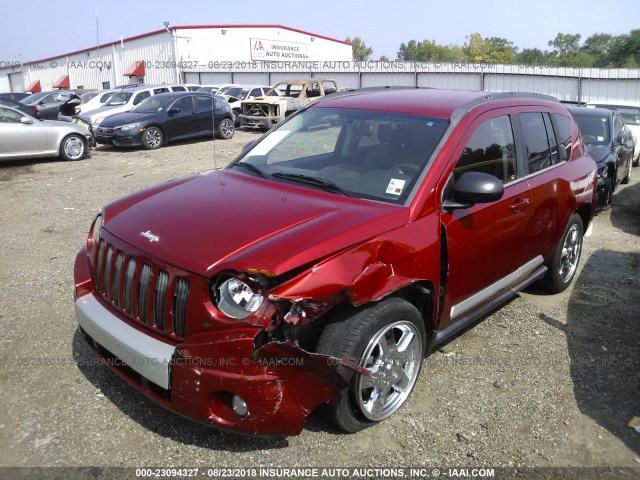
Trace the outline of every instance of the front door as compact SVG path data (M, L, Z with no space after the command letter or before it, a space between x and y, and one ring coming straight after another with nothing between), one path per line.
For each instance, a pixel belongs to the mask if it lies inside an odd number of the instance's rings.
M504 183L504 196L496 202L475 205L469 208L443 212L442 219L446 235L448 271L440 328L473 312L474 308L497 295L516 282L518 276L524 274L524 269L536 269L542 262L538 259L536 267L527 264L531 260L523 249L531 213L530 206L531 198L528 183L522 179L516 153L512 123L512 110L504 109L490 112L480 116L471 126L457 147L451 160L455 165L453 173L454 180L467 171L477 171L494 175Z

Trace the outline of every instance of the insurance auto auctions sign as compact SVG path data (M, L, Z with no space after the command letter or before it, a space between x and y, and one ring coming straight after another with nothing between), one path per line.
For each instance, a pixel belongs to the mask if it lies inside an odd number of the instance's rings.
M303 60L307 58L306 44L302 43L288 42L277 40L259 39L251 38L251 60Z

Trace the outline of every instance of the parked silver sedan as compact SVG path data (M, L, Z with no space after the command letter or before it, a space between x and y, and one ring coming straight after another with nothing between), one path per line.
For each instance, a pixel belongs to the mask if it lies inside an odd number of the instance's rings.
M74 123L49 120L39 120L25 114L16 109L0 105L0 159L10 159L60 156L63 160L79 160L87 154L91 147L91 137L86 130Z

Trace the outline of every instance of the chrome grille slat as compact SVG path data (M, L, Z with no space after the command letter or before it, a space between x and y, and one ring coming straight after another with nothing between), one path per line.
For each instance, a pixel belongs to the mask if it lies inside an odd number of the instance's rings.
M108 301L112 302L111 287L111 280L112 262L113 252L114 250L112 246L109 246L107 252L104 270L103 282L105 294Z
M124 287L124 308L127 313L131 315L132 314L133 296L133 281L136 269L136 260L132 256L129 260L125 276Z
M149 285L150 283L152 270L149 264L145 263L142 268L142 271L140 277L138 295L138 316L144 323L148 324L147 319L147 309L148 301L147 303Z
M114 274L112 280L111 293L112 291L113 300L116 306L121 307L120 294L120 283L122 267L124 260L124 253L119 249L116 259L114 270Z
M101 239L97 251L94 276L96 292L122 314L128 317L134 322L162 330L163 334L184 337L186 330L187 307L190 288L190 281L183 276L154 266L152 262L137 256L131 256L117 245Z
M155 288L153 307L154 324L159 328L164 328L164 308L166 292L170 275L165 271L159 271L158 277Z
M104 292L104 286L102 282L104 268L103 263L105 248L105 242L101 242L100 244L97 261L96 272L96 281L97 285L96 286L98 290Z
M183 337L185 333L186 311L187 300L189 291L189 284L187 280L181 277L177 282L174 296L174 300L172 314L172 326L175 334Z

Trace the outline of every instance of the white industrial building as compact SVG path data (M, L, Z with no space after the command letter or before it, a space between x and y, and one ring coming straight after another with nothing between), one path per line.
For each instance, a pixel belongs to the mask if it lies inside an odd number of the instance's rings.
M214 25L168 26L163 29L78 51L40 60L22 63L3 62L0 69L0 92L44 91L59 88L89 89L108 88L127 83L143 83L152 84L185 83L210 84L228 80L229 74L220 74L219 70L234 71L250 71L251 67L273 61L282 62L352 61L352 45L348 42L280 25ZM243 83L241 76L234 82Z

